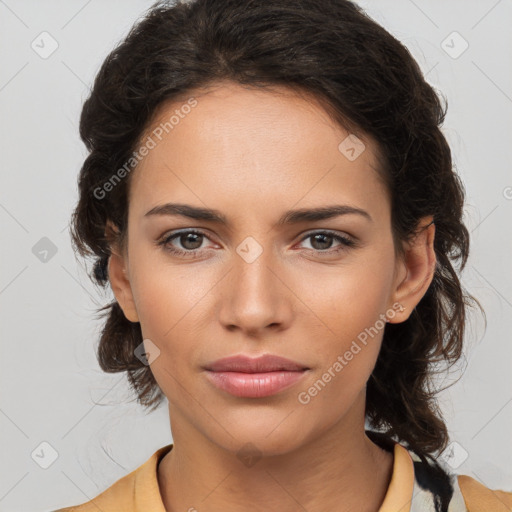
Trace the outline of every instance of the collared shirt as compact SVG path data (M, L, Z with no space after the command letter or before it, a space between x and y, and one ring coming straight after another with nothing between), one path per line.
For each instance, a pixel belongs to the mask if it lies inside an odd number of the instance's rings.
M398 443L390 440L382 443L379 434L367 431L372 439L384 448L392 451L394 456L392 477L379 512L512 512L512 492L489 489L470 476L452 474L445 463L422 460L417 454ZM172 449L173 443L159 449L143 464L114 483L94 499L83 504L58 510L58 512L166 512L159 488L157 473L158 462Z

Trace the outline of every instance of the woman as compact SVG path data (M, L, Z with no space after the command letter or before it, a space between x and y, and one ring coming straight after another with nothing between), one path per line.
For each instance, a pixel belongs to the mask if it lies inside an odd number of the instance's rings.
M98 351L100 365L107 372L126 372L141 404L152 409L168 398L173 443L159 449L148 461L86 504L62 510L241 511L427 511L505 510L512 505L512 492L490 490L471 477L455 475L440 455L449 445L448 432L435 400L431 381L436 363L454 364L461 355L467 309L473 298L464 293L452 262L464 268L469 252L469 234L463 222L464 188L452 167L450 148L440 130L446 110L405 47L349 0L194 0L173 5L156 4L105 61L83 108L79 130L89 152L79 177L80 199L73 216L72 237L80 255L96 257L93 276L99 284L112 287L116 300L104 308L107 316Z

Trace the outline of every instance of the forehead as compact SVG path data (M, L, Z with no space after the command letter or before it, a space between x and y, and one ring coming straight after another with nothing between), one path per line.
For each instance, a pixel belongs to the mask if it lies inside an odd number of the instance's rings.
M247 209L276 206L288 207L299 202L298 206L309 206L346 199L348 203L386 203L386 191L377 174L376 146L370 138L358 139L333 120L314 98L283 87L270 90L225 83L206 90L196 90L160 107L142 138L143 143L150 136L155 144L134 170L130 190L130 205L141 214L158 204L170 201L194 203L211 206L223 210L222 206L238 202ZM345 152L356 141L356 154Z

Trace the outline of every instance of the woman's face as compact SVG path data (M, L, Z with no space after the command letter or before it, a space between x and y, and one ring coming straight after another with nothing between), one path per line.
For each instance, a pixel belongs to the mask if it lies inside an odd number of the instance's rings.
M382 339L385 314L395 323L406 319L397 306L401 287L408 270L395 257L391 230L389 197L377 176L374 146L367 141L365 148L331 120L319 106L281 88L281 94L226 83L211 91L189 95L195 99L171 104L162 109L142 141L149 149L132 176L129 201L128 250L124 260L113 255L109 264L112 286L128 320L140 322L153 374L169 402L173 433L191 429L227 449L236 450L249 441L264 453L284 453L298 447L337 425L361 426L364 419L365 386L375 364ZM204 367L218 359L242 354L253 358L266 353L281 356L307 367L288 387L255 398L216 387ZM192 209L213 210L226 221L173 214L167 204L187 205ZM360 210L319 219L291 213L330 207L351 208ZM158 207L162 213L147 214Z

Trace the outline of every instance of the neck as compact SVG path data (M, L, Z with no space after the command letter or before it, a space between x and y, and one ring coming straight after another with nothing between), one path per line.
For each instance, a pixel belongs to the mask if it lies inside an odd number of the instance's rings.
M166 512L176 512L180 510L222 510L226 512L255 511L278 509L287 512L302 510L317 512L328 510L339 512L377 512L384 498L391 479L393 467L393 454L379 447L366 436L364 429L364 414L362 422L340 422L322 435L311 441L305 441L296 449L285 453L241 461L236 451L227 450L191 427L190 423L181 422L177 411L172 411L174 447L161 461L158 467L158 480Z

